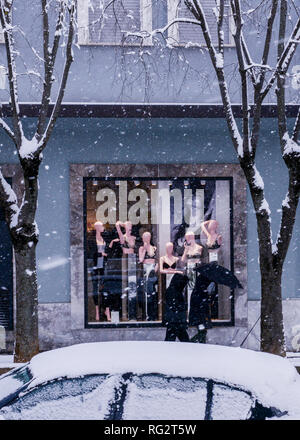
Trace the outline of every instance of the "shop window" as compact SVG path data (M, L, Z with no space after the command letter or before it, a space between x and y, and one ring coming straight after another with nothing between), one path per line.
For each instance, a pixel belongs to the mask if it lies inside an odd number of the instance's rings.
M97 0L78 0L78 44L122 45L140 44L141 39L135 36L126 35L126 33L135 33L141 30L151 31L152 27L152 0L117 0L113 2L110 0L104 0L100 2Z
M199 25L190 23L177 23L170 27L168 31L168 37L172 45L182 45L190 47L193 46L206 46L201 28ZM218 45L217 20L215 13L217 10L216 0L204 0L200 2L203 7L213 44ZM184 0L168 0L168 21L170 22L177 18L190 19L195 20L195 17L187 7ZM228 1L225 7L223 27L224 37L224 45L229 46L233 46L233 39L231 34L232 18L230 12L229 2Z
M228 280L223 281L221 271L225 272L225 276L233 276L232 209L232 177L206 178L160 178L153 180L146 178L107 178L83 177L84 208L85 290L85 318L87 326L124 326L161 326L165 319L167 296L174 284L184 276L189 278L182 291L185 305L184 313L192 325L199 325L196 321L200 315L206 320L208 325L218 324L233 325L233 287Z

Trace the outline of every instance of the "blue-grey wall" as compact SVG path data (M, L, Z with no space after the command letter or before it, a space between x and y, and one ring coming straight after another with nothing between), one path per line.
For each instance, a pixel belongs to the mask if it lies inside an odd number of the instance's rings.
M75 102L160 102L221 103L217 79L206 49L192 48L178 48L170 49L161 44L144 48L143 57L136 46L121 48L121 47L89 45L74 46L74 61L71 67L69 79L64 101ZM17 26L15 30L16 47L20 55L16 57L18 72L19 96L21 101L34 102L40 100L42 88L41 78L33 74L25 75L27 69L43 75L42 27L41 0L14 0L13 21ZM254 63L260 63L263 50L263 41L268 13L269 2L262 2L267 4L251 14L249 19L244 15L244 34ZM235 47L226 47L225 52L225 64L230 94L233 102L240 102L241 98ZM166 24L166 0L153 0L153 28L158 28ZM63 61L64 49L59 49L55 75L57 81L54 85L52 98L55 98ZM292 78L288 77L286 85L287 102L299 102L299 93L291 86ZM288 33L290 33L297 17L292 1L289 7ZM276 64L276 46L272 43L269 64L273 68ZM290 67L290 71L296 65L300 65L300 49L298 48ZM0 90L0 101L9 101L8 86L5 90ZM4 45L0 44L1 65L6 63ZM276 102L273 89L264 102ZM251 0L251 8L255 9L255 5L262 4L261 0ZM272 41L276 42L278 31L276 23ZM243 9L249 10L248 2ZM54 17L50 21L52 27ZM117 5L120 0L115 0Z
M38 274L40 302L68 302L70 298L69 233L69 163L232 163L237 162L224 120L220 119L76 119L62 118L58 121L52 137L45 151L40 173L40 188L37 220L40 232L40 240L37 252L39 267ZM258 167L265 181L266 194L272 213L272 227L275 240L279 226L281 202L285 195L287 184L287 174L285 166L280 156L276 122L272 119L264 119L262 126L262 136L257 156ZM299 269L300 251L298 244L300 237L300 216L299 209L294 234L286 260L283 278L283 294L285 298L300 297L300 273ZM256 226L256 220L248 193L248 249L249 299L258 299L260 295L260 283ZM13 154L13 148L1 131L0 136L0 163L17 163L17 158ZM34 121L27 118L26 125L28 135L34 127ZM49 268L49 264L53 264L53 268Z

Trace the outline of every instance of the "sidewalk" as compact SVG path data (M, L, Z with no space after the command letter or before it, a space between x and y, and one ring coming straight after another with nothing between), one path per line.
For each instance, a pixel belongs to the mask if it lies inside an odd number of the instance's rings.
M14 363L13 360L13 355L0 355L0 375L5 373L10 370L17 367L24 365L23 363Z

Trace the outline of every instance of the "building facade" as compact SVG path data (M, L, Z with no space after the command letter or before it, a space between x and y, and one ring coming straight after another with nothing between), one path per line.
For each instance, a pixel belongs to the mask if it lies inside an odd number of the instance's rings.
M243 288L232 288L217 283L210 301L211 325L208 331L208 342L259 349L260 283L256 221L250 195L230 139L220 102L217 82L206 51L198 47L203 43L196 28L180 23L165 35L169 42L148 39L142 48L137 44L136 33L146 29L149 33L178 16L189 17L180 1L176 9L172 1L128 0L116 15L108 9L104 23L99 20L98 1L93 4L80 0L78 16L78 44L60 117L45 151L39 178L40 186L37 220L40 236L37 252L39 293L40 348L44 350L80 342L114 340L163 340L165 335L163 323L166 291L173 274L167 272L165 263L189 274L189 282L185 292L187 307L191 309L191 295L195 281L193 268L196 263L217 263L235 274ZM264 106L260 145L257 155L258 166L265 183L266 194L272 213L272 229L275 237L279 226L281 204L287 188L288 175L281 157L277 128L275 97L271 95ZM292 242L285 262L283 278L283 303L287 348L292 351L300 350L300 275L298 271L300 226L298 212ZM5 340L0 349L12 351L15 306L13 254L5 221L0 210L1 244L0 248L1 324L6 329ZM39 88L34 78L20 77L20 98L26 136L32 136L38 112ZM0 162L5 176L17 193L22 179L11 141L0 132ZM224 27L228 68L232 70L230 93L234 102L240 103L240 93L235 75L236 57L230 31L232 24L229 16ZM291 126L297 113L298 90L292 77L287 80L288 121ZM209 249L202 223L217 219L220 248ZM254 54L259 53L259 41L249 25L249 45ZM38 11L26 9L21 2L16 11L16 21L30 12L37 21ZM24 30L38 41L41 29L28 24ZM189 252L186 233L195 236L195 252ZM212 2L207 0L206 5L214 39ZM2 102L8 101L8 85L4 83L0 93ZM33 55L20 36L20 43L30 61ZM300 64L299 50L293 61L292 70ZM9 121L9 105L4 103L2 108ZM130 34L124 42L124 24ZM233 109L240 117L240 107L237 103ZM173 252L167 253L168 243L173 243ZM196 333L192 325L188 333Z

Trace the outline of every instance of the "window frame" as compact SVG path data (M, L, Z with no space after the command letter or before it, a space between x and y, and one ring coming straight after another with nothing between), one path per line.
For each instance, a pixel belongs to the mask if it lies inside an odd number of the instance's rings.
M77 0L77 10L78 32L78 44L81 46L94 46L111 47L109 46L118 47L139 46L139 43L135 43L131 42L122 44L121 40L119 43L113 42L91 42L89 36L89 19L88 10L89 2L86 0ZM152 0L140 0L140 11L141 29L151 32L152 30ZM148 46L152 45L152 38L150 37L143 40L143 46Z
M180 42L179 33L179 25L180 24L176 23L169 27L168 31L168 39L170 38L175 42L170 43L175 47L181 47L185 48L186 43ZM168 23L172 22L174 19L178 18L176 12L178 3L173 0L168 0L167 11ZM229 21L229 43L224 43L224 47L235 47L234 39L232 34L234 29L234 23L233 18L234 17L230 16ZM201 47L206 48L206 44L201 45L197 43L190 45L190 48ZM213 42L213 46L216 47L218 46L218 42Z
M134 177L114 176L106 177L94 175L92 176L84 176L82 179L83 203L83 252L84 256L83 260L84 274L84 326L86 329L107 328L113 328L117 329L128 328L147 328L164 327L163 323L163 319L156 322L145 322L133 321L135 322L126 321L117 323L103 322L99 321L93 322L89 321L88 304L88 281L87 277L88 273L87 258L87 236L86 232L87 228L87 182L95 180L111 181L118 180L132 181L137 180L143 181L154 180L166 181L174 179L175 177L158 177L153 178L138 176ZM234 271L234 264L235 260L234 255L233 218L234 218L233 193L233 176L208 176L204 175L198 178L204 180L228 181L229 185L229 205L230 215L229 224L230 230L229 234L230 238L230 262L231 270ZM234 289L231 289L230 308L230 319L212 319L212 327L231 327L235 325L235 294ZM186 180L194 176L180 176L175 179Z

